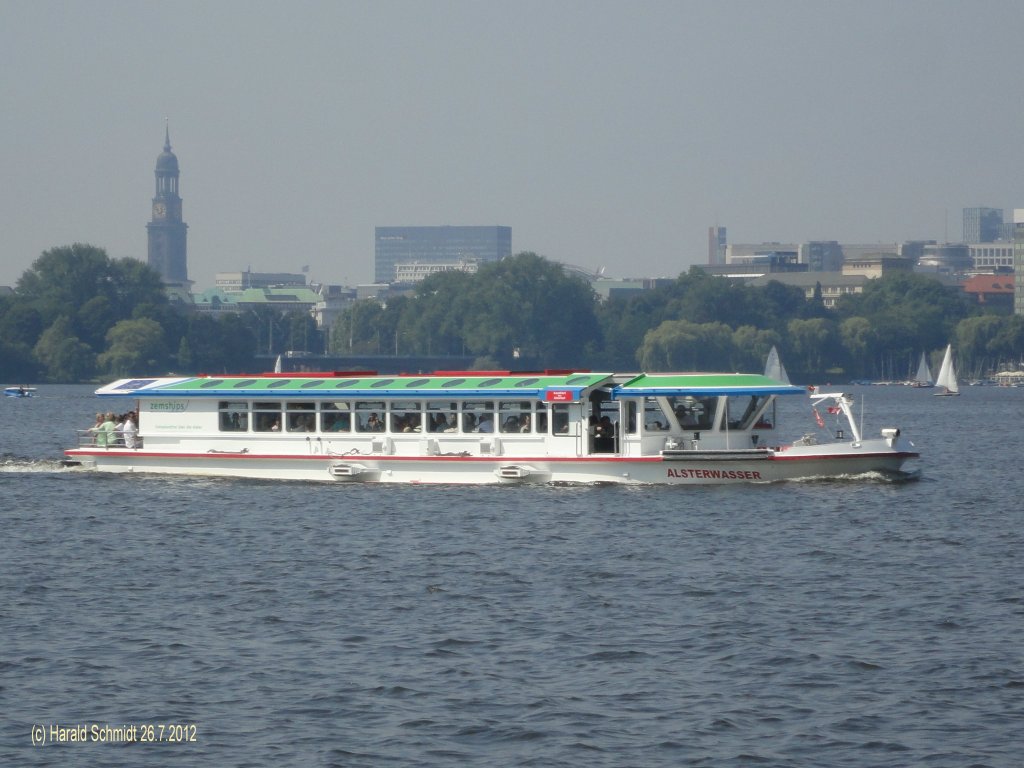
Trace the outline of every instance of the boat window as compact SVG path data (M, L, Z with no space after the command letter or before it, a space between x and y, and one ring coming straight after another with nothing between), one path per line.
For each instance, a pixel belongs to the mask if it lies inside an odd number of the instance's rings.
M326 402L321 404L321 431L326 432L347 432L351 431L351 414L348 402Z
M498 401L498 422L500 431L504 433L529 433L532 429L532 401Z
M370 386L370 388L383 388L388 387L394 383L394 379L381 379L373 382Z
M275 389L283 387L291 383L291 379L278 379L268 384L267 389Z
M764 395L736 395L728 397L726 404L726 416L728 428L745 430L750 428L758 414L767 401L768 397Z
M427 429L431 432L457 432L457 403L449 401L428 401L426 405L427 415Z
M259 432L281 432L281 402L260 402L258 401L253 403L253 430Z
M502 379L498 378L492 378L490 379L486 379L480 382L478 386L482 388L487 387L491 387L496 385L502 382Z
M552 404L552 430L554 435L569 435L569 429L570 417L569 404L560 403Z
M211 388L223 383L223 379L211 379L200 384L200 388Z
M234 432L243 432L247 431L248 427L249 416L248 412L249 408L247 401L220 401L218 405L219 417L219 427L220 431Z
M322 386L329 381L326 379L315 379L317 380L307 381L300 385L301 388L306 389L314 388Z
M393 401L389 408L391 432L398 433L422 432L422 422L421 405L419 401Z
M644 400L644 415L643 422L645 431L663 431L669 429L669 420L658 400L654 397L646 397Z
M541 434L547 434L549 421L548 416L548 412L544 404L538 402L534 422L534 432Z
M360 380L358 379L347 379L334 383L334 388L339 389L353 386L355 384Z
M250 386L255 383L256 383L257 379L243 379L233 384L233 388L242 388Z
M718 398L713 396L707 397L695 397L691 396L679 397L674 396L666 398L681 427L686 430L708 430L713 428L715 420L715 414Z
M311 402L288 402L285 405L287 411L286 426L287 431L292 432L315 432L315 403Z
M356 431L361 432L384 432L384 415L386 411L386 407L384 401L356 401L355 406L356 415L355 423Z
M461 384L465 382L465 378L455 378L457 379L452 379L445 382L441 385L443 388L454 387Z
M462 404L462 432L494 432L494 401L467 401Z
M629 434L637 434L637 421L636 417L637 411L637 402L631 399L624 401L624 403L626 426L626 432Z
M591 377L589 376L574 376L566 381L566 385L575 385L584 384L590 381Z
M421 387L429 383L430 379L423 378L410 381L406 383L406 388L416 388Z
M533 377L535 378L530 378L522 379L514 383L514 387L527 387L535 385L539 382L539 378Z

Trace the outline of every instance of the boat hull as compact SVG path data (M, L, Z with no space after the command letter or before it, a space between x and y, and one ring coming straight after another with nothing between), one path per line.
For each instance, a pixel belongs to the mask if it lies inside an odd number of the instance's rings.
M478 457L456 456L341 456L317 454L296 456L246 453L216 454L151 452L121 448L68 450L66 456L96 470L119 473L140 472L179 475L351 483L450 484L527 484L534 483L658 485L702 485L773 482L786 480L854 476L874 472L899 473L907 461L918 457L910 445L892 448L883 439L854 445L846 443L791 448L784 451L682 451L647 457L600 456L565 458L529 456Z

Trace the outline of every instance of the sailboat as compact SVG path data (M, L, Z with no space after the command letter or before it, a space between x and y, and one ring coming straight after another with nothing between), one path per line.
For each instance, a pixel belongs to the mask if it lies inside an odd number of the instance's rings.
M790 383L788 375L782 363L776 347L773 345L769 353L766 364L765 372L765 376L772 379L786 384Z
M959 395L959 388L952 358L951 345L948 345L935 383L942 391L936 392L934 396L955 396Z
M925 353L922 351L919 367L911 383L912 387L925 388L929 388L934 385L929 366L928 366Z

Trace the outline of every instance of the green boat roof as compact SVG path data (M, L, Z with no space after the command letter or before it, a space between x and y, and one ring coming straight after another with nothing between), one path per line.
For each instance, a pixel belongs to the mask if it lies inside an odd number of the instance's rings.
M700 396L739 395L788 395L806 393L804 388L786 384L758 374L684 373L640 374L619 385L613 384L613 374L588 372L547 372L529 373L493 372L445 372L426 375L328 374L268 374L137 379L119 380L97 390L96 395L147 398L201 397L270 399L274 398L333 399L393 399L453 397L467 399L502 398L535 398L556 402L578 401L583 392L599 385L610 385L613 398L681 395Z
M677 395L704 396L737 395L783 395L806 394L804 388L783 383L760 374L686 373L667 373L665 374L641 374L616 388L613 393L615 398L640 396Z
M450 372L441 374L388 376L351 374L331 375L274 374L119 380L96 391L98 395L155 398L182 397L224 397L332 399L342 398L379 399L442 397L477 398L520 397L567 401L577 400L582 392L609 379L612 374L585 372L563 373L494 373Z

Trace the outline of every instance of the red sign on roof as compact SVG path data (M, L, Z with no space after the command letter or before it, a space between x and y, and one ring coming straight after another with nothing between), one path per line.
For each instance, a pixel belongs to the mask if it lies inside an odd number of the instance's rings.
M545 397L546 401L551 402L572 402L574 398L572 390L546 390Z

